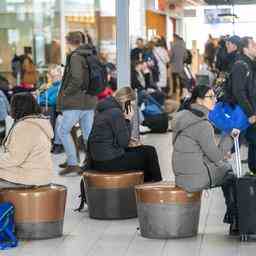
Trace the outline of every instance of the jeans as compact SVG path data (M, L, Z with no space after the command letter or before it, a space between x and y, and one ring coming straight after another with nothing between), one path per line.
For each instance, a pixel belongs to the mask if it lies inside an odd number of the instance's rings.
M67 162L69 166L74 166L78 165L78 160L77 158L75 145L73 140L71 136L71 131L72 127L78 123L80 124L81 129L85 144L88 139L92 127L94 115L94 110L67 110L63 111L63 118L60 125L58 130L60 138L64 147L65 151L67 155Z
M62 115L58 115L56 119L54 133L54 144L57 145L62 145L62 142L59 135L59 128L61 123L63 119L63 116Z

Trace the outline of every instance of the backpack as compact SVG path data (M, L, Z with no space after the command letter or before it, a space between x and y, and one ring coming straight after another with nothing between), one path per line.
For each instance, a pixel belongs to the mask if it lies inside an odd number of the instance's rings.
M14 234L15 230L14 219L14 207L11 203L7 202L0 204L0 250L4 250L12 247L16 247L18 244L17 238L16 238Z
M158 115L164 113L164 109L163 111L162 107L152 96L148 95L144 100L143 102L144 104L144 109L142 111L143 115L146 116L151 116Z
M95 96L99 94L104 91L108 84L107 75L107 70L105 66L100 62L99 58L95 55L88 55L84 56L83 54L83 57L85 57L86 62L88 66L89 74L89 82L88 89L85 84L82 87L82 91L93 96Z

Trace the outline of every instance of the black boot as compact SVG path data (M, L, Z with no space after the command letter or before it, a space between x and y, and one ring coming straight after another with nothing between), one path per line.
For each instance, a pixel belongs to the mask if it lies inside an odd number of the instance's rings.
M231 236L238 236L239 234L239 230L238 219L236 218L235 217L230 225L229 234Z

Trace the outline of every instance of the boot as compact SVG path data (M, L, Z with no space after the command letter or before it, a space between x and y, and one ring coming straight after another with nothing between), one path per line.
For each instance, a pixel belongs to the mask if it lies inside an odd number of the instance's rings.
M239 227L237 218L234 218L232 223L230 224L229 235L232 236L238 236L239 234Z
M59 175L64 176L62 175L75 174L79 175L83 173L83 170L78 166L67 166L66 168L59 172Z

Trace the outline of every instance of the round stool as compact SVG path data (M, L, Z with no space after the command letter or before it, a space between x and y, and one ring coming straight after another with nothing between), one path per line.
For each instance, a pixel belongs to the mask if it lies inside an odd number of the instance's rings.
M151 183L140 185L135 187L136 191L137 207L141 233L142 236L149 238L157 238L161 239L174 238L188 237L197 235L199 222L201 199L201 192L189 193L176 186L170 182L160 182L158 183Z
M4 189L0 191L0 202L11 202L15 208L15 222L17 237L21 239L31 240L36 239L45 239L59 237L63 235L63 225L65 209L67 190L66 186L52 184L52 185L28 188L20 188Z
M89 215L91 218L102 219L122 219L136 217L137 215L137 211L135 193L134 186L143 183L143 172L108 172L93 171L89 172L85 172L83 175L85 187L87 203L88 205Z

